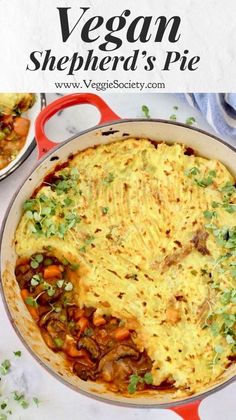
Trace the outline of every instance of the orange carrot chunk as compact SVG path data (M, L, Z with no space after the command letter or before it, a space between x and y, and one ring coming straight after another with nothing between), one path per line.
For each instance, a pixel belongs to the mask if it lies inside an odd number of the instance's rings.
M67 270L67 280L73 283L76 283L78 280L78 273L75 271L68 269Z
M85 331L85 329L89 326L89 322L87 318L86 317L82 317L77 321L76 325L80 328L80 331L81 333Z
M21 117L15 117L13 125L15 133L22 137L27 136L29 130L30 122L28 119Z
M123 327L120 327L115 330L114 335L116 340L121 341L128 338L130 336L130 332L127 328Z
M22 299L23 299L26 305L28 310L32 317L36 322L39 320L39 316L38 309L35 307L28 304L27 303L27 299L28 297L32 297L28 291L27 289L22 289L21 292Z
M106 323L106 319L104 317L100 316L98 316L94 315L93 318L93 322L94 326L100 327L99 326L107 324Z
M44 272L44 278L46 279L55 278L61 278L61 273L60 266L56 265L51 265L47 267L45 267Z
M82 349L80 350L77 349L75 344L73 343L71 344L67 347L66 352L70 357L83 357L87 356L87 355L86 351Z

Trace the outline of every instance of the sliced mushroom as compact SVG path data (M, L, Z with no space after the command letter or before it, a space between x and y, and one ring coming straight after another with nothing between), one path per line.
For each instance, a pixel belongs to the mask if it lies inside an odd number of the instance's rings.
M120 344L122 345L119 345L102 357L99 363L98 370L101 371L107 363L111 363L117 361L122 358L129 357L138 359L139 355L138 351L129 346Z
M17 281L21 289L26 288L31 279L33 275L33 271L31 270L29 266L21 266L16 269L16 271ZM24 267L25 269L25 271L23 271ZM22 268L22 272L21 271Z
M38 324L40 327L44 327L45 325L49 323L49 321L55 320L59 320L61 313L58 313L53 311L46 308L43 312L41 309L40 315L40 319L38 323Z
M38 301L40 304L41 305L46 305L50 303L54 303L54 302L58 301L63 292L63 290L57 288L52 296L49 296L47 292L43 293L39 298ZM41 289L42 288L38 289L41 290Z
M89 380L87 379L94 380L96 379L95 371L90 368L92 367L89 367L79 362L76 362L73 367L73 369L77 376L81 379L85 381Z
M83 337L78 341L77 345L78 349L84 348L85 349L90 353L92 359L96 359L95 360L99 358L100 352L98 344L92 338L88 337Z
M46 331L42 329L41 332L43 338L46 344L50 349L55 350L57 349L56 345L53 340L50 334Z

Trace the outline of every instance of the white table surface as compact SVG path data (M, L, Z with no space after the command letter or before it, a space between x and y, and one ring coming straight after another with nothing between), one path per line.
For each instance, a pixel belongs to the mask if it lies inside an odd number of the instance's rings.
M71 390L59 382L41 367L38 364L24 347L14 331L6 315L2 302L0 297L0 363L5 359L10 359L12 363L12 370L0 383L0 403L11 391L18 390L25 392L26 398L31 399L35 396L41 401L38 408L33 402L29 408L25 410L18 405L10 404L13 408L13 414L7 418L14 420L93 420L96 416L96 420L140 420L146 419L153 420L169 420L180 419L178 415L168 410L124 408L106 404L81 395ZM141 107L144 103L150 110L151 117L168 119L172 113L176 114L178 121L185 122L186 118L193 116L197 119L195 125L210 132L215 133L204 120L199 113L181 102L175 95L167 94L100 94L120 117L138 117L142 116ZM98 123L99 114L96 109L90 106L84 105L63 111L60 115L53 118L47 125L47 135L52 139L63 140L82 130ZM236 382L204 400L201 404L199 412L202 420L236 420ZM0 183L0 226L11 197L37 161L37 153L36 148L24 163L11 175ZM21 358L16 358L12 352L20 349L22 353ZM48 103L56 98L56 94L47 94ZM173 106L178 106L178 111L174 110ZM234 144L229 138L228 142Z

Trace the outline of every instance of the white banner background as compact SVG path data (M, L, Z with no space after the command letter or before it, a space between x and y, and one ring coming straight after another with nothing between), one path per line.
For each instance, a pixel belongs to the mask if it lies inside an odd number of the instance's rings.
M236 90L236 0L223 0L127 0L123 1L99 0L94 1L82 0L0 0L0 55L1 59L0 74L0 91L43 91L47 92L58 91L86 91L83 80L98 82L112 81L118 79L120 83L125 81L142 82L165 82L165 88L161 92L180 92L184 91L201 92L231 92ZM85 22L88 18L97 15L101 15L106 19L112 16L119 15L126 9L131 9L131 17L128 22L140 15L157 17L163 15L169 18L176 15L181 17L180 31L181 36L178 42L170 43L165 35L163 42L159 43L150 42L146 44L136 43L131 45L126 41L121 48L111 54L128 56L136 49L146 50L149 55L156 55L158 64L156 70L146 72L140 64L138 70L129 72L119 69L115 71L79 71L73 76L68 76L64 71L26 71L27 64L31 64L29 56L32 51L43 51L50 48L53 54L59 58L65 55L70 56L77 51L82 55L86 54L88 49L94 49L97 56L102 57L110 53L98 51L98 46L107 31L104 26L98 30L100 37L99 41L91 44L82 43L80 35L81 25L80 22L67 42L62 42L58 11L56 7L72 7L70 13L72 17L71 24L75 24L80 15L79 7L91 7L81 22ZM161 71L167 51L178 51L182 54L185 49L189 50L189 57L197 55L201 57L198 69L194 71L179 71L179 64L173 64L171 71ZM74 87L57 89L54 82L81 82L81 87ZM120 31L124 40L125 31ZM125 89L112 89L113 92ZM157 91L150 88L148 91ZM133 91L127 88L127 92ZM147 91L144 87L142 92Z

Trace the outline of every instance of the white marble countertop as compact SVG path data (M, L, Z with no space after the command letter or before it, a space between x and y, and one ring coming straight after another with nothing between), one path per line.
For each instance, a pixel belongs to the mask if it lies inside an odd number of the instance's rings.
M0 365L4 359L10 359L12 363L11 373L3 378L0 384L0 403L11 391L20 390L26 394L26 398L31 399L35 396L40 399L39 408L33 402L28 409L23 409L19 405L11 403L13 414L7 418L14 420L63 420L67 419L82 420L91 420L95 418L99 420L142 420L146 417L150 420L170 420L179 419L179 415L167 410L124 408L106 404L81 395L71 390L59 382L40 366L24 347L14 331L6 315L1 299L0 300ZM210 132L215 133L204 120L199 113L183 103L172 94L102 94L102 96L116 113L122 117L138 117L142 116L141 107L144 103L150 110L151 117L168 119L172 113L176 114L178 121L185 122L187 118L192 116L196 118L196 125ZM47 124L46 131L49 138L63 141L77 132L95 125L98 121L99 115L96 109L90 106L84 105L63 111L60 115L56 116ZM236 382L204 400L201 404L199 411L202 420L232 420L236 418ZM15 191L37 161L37 153L36 148L24 163L11 175L0 183L0 226L10 200ZM55 99L58 95L52 94L46 94L48 103ZM18 358L12 353L17 350L22 350L22 356ZM178 110L174 110L173 106L178 106Z

